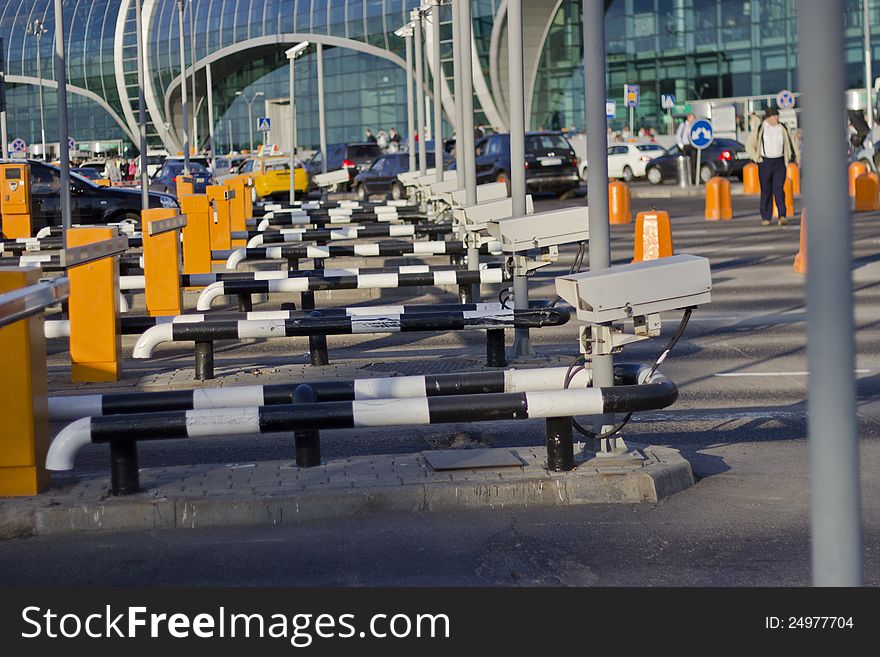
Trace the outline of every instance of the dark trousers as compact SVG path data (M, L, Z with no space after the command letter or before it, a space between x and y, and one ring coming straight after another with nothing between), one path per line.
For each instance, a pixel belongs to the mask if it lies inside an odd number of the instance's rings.
M784 186L786 175L786 168L783 157L776 158L764 158L762 162L758 163L761 192L760 199L760 213L763 220L771 221L773 214L773 199L775 198L778 213L780 218L786 217L786 208L784 192Z

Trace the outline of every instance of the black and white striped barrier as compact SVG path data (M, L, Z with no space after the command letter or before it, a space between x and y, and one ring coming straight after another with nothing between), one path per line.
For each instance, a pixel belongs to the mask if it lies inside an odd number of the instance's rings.
M247 248L256 248L264 245L297 242L323 242L339 240L354 240L387 237L406 237L429 236L436 238L453 232L452 224L412 225L394 225L355 225L332 229L302 230L290 229L279 232L261 233L250 238L247 244Z
M298 319L311 317L314 310L273 310L269 311L199 313L175 316L161 316L131 315L120 317L120 335L139 335L156 326L174 323L197 323L223 321L250 321ZM344 317L349 316L438 312L479 311L501 311L504 306L500 303L475 303L469 304L396 305L352 307L321 309L320 314L326 317ZM70 320L48 319L44 321L44 335L48 340L69 337L70 333Z
M35 253L13 257L0 257L0 266L11 266L15 267L36 266L41 268L45 271L63 271L65 268L60 265L60 255L53 253ZM134 269L143 269L143 256L136 254L122 254L120 257L120 272L125 272Z
M45 255L49 252L59 252L63 247L62 240L58 237L53 236L51 237L39 239L35 238L18 238L14 240L10 240L0 241L0 257L9 257L20 256L30 254L38 254ZM143 243L139 233L134 235L128 236L128 248L141 248Z
M166 411L212 409L249 406L267 406L293 403L294 390L302 384L313 388L318 402L413 398L441 396L556 390L563 388L570 370L566 366L542 369L504 370L342 380L322 380L285 384L243 386L133 393L119 393L50 397L48 402L49 420L55 422L75 420L79 418ZM583 367L572 375L569 388L588 387L592 380L592 371ZM615 374L619 381L628 374L630 366L617 364Z
M208 311L216 299L229 295L245 295L312 292L326 290L361 289L392 289L404 287L435 286L444 286L449 285L464 286L502 283L507 275L506 270L501 268L487 268L479 270L452 270L421 273L400 273L396 272L339 276L324 276L320 275L323 270L317 270L309 273L314 275L256 280L225 280L210 284L200 293L197 303L197 311Z
M317 310L310 317L299 319L250 321L225 321L197 323L166 323L148 329L138 340L133 350L133 359L148 359L152 356L154 349L165 342L195 341L195 375L198 380L213 379L213 343L219 340L268 339L272 338L358 334L464 330L487 330L487 366L504 367L504 328L535 328L564 325L569 319L568 309L556 308L551 309L503 309L499 311L464 311L440 313L430 312L378 315L340 316L324 316Z
M466 255L467 249L461 241L427 241L423 242L390 242L377 244L320 246L292 245L246 249L235 249L226 262L226 269L235 270L245 260L272 260L323 259L339 257L377 257L432 256L444 255L457 256ZM501 244L495 241L481 247L481 253L501 254Z
M113 494L130 494L140 490L137 462L137 441L288 432L313 432L308 466L320 463L318 432L322 430L508 420L547 419L547 469L557 471L573 470L574 462L571 419L575 416L592 416L610 413L630 413L662 409L674 403L679 395L676 386L662 375L647 367L633 366L623 385L597 388L566 388L551 390L498 393L295 403L89 417L83 417L64 428L51 444L46 461L47 469L55 471L73 470L78 450L90 444L111 443L111 486ZM316 391L309 385L299 385L293 392L297 400L317 398Z

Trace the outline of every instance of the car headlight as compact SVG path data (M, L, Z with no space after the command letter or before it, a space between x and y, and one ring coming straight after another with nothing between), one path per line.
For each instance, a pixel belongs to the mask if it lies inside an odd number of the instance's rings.
M162 195L160 198L160 203L163 208L177 208L178 206L176 201L172 197Z

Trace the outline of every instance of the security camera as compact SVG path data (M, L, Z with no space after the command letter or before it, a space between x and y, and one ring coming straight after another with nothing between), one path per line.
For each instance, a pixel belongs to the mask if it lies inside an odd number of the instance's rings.
M644 318L654 317L645 333L654 334L654 328L659 329L659 313L687 308L709 303L712 284L708 258L690 255L677 255L653 260L612 267L603 270L558 277L556 281L557 294L575 308L579 319L592 324L601 324L630 319L636 321L637 333L643 333L638 329L644 326Z
M349 182L349 175L348 171L344 169L342 169L320 174L316 174L314 177L315 184L320 187L330 187L334 185L343 184Z
M486 229L489 222L510 219L513 215L511 198L504 198L465 207L453 207L453 215L457 224L472 232L478 232ZM526 212L530 215L535 212L531 195L526 195Z
M486 222L489 234L501 242L503 252L509 254L573 243L587 240L589 236L589 216L587 207L572 207L508 219L504 219Z

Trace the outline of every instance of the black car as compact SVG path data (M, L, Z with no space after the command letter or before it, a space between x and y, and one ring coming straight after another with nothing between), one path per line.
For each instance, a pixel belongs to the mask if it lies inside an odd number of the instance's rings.
M357 174L370 168L374 161L382 155L382 150L376 143L352 143L350 144L336 144L327 146L327 165L326 170L329 172L347 168L351 184ZM322 173L322 154L318 150L305 164L311 181L315 175Z
M102 187L83 177L71 172L70 179L71 220L73 224L105 224L125 221L139 225L141 212L141 190L136 188ZM35 232L45 226L61 226L60 193L60 169L39 161L29 161L31 190L32 224ZM150 208L177 208L178 204L172 195L150 192L149 197Z
M553 192L560 196L567 196L577 191L580 183L576 154L565 136L556 132L530 132L525 135L526 188L530 192ZM479 140L476 145L476 167L477 183L504 182L510 191L510 134L493 134Z
M150 190L177 195L176 178L183 174L184 160L167 159L157 173L150 181ZM205 194L207 186L213 184L213 177L209 169L199 162L190 160L190 173L193 179L193 194Z
M377 194L389 195L394 199L404 198L405 194L404 186L399 182L397 175L409 171L409 152L398 152L383 155L373 162L372 166L355 177L353 184L353 188L359 200L366 200L370 195ZM426 164L428 168L434 167L435 157L433 151L426 151ZM452 158L445 154L444 161L446 169L452 162Z
M743 167L750 161L745 151L745 146L738 141L727 139L715 139L711 145L702 151L700 155L700 180L704 183L714 176L731 177L735 176L742 180L743 176ZM678 146L673 146L666 153L652 160L646 167L646 175L651 184L659 184L668 180L676 181L678 177L677 157L682 153ZM691 181L696 171L696 155L693 154L690 161Z

